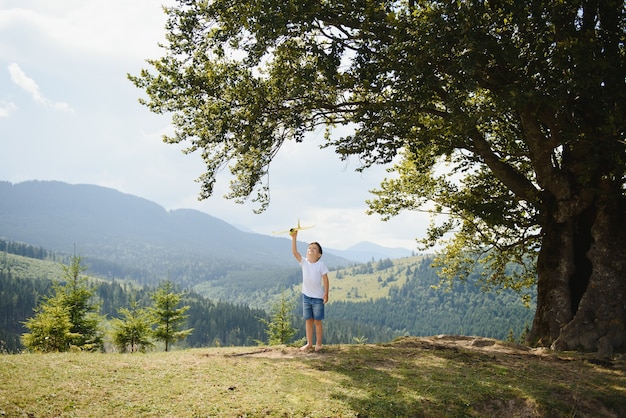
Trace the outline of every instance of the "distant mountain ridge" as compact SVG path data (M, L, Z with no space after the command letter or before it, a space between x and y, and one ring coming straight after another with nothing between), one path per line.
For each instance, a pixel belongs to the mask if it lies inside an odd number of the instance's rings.
M384 247L374 243L364 241L350 247L346 250L331 250L335 254L350 259L365 262L389 258L395 259L396 258L402 258L416 255L411 251L405 248L398 247L394 248Z
M217 260L226 268L246 270L253 268L293 268L294 264L289 248L289 240L243 231L215 217L193 209L180 209L168 211L154 202L109 188L86 184L73 185L56 181L30 181L14 184L0 180L0 236L55 251L68 253L73 251L88 258L95 258L123 265L151 269L162 274L176 270L175 263L208 264ZM330 267L340 267L377 258L387 258L399 253L397 249L388 250L374 244L363 243L344 251L326 249L325 260ZM402 256L411 254L406 249ZM214 275L224 275L221 270ZM142 266L135 265L141 259Z

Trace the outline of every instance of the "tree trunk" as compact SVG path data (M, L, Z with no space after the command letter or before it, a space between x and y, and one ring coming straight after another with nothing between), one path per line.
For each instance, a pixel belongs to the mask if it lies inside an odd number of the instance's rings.
M593 206L573 216L565 223L547 222L543 230L544 236L538 259L537 309L532 328L528 338L528 343L546 346L559 350L574 350L595 351L602 357L611 356L614 351L626 348L626 225L623 204L609 197L610 193L600 193Z

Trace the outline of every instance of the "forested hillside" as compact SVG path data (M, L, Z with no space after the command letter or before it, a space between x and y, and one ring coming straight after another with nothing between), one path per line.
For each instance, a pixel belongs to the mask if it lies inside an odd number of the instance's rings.
M532 323L536 302L531 298L530 308L524 305L521 295L509 290L486 292L482 291L476 275L470 277L466 283L457 283L450 289L439 287L440 281L436 270L430 267L431 259L427 256L415 256L397 259L381 259L330 272L330 299L327 309L325 335L329 342L348 342L364 337L371 342L387 341L401 335L426 336L444 334L474 335L502 339L510 338L510 332L517 341ZM287 287L291 299L298 305L301 277L300 269L295 268L278 271L262 271L230 274L221 281L202 284L194 287L194 291L208 297L240 302L256 307L267 309L269 301L276 300Z
M34 309L43 298L50 295L52 282L62 276L61 264L68 258L38 247L0 239L0 352L16 352L23 348L19 337L27 331L22 322L34 315ZM273 304L272 299L257 303L259 307L253 308L245 304L216 299L208 299L189 289L182 288L185 295L181 303L190 307L186 326L195 329L182 345L191 347L256 345L258 341L266 341L265 325L260 320L269 320L268 312ZM143 307L149 304L149 295L155 286L145 286L127 278L108 278L90 275L90 283L96 290L97 301L100 305L100 313L106 320L119 317L118 309L128 308L130 300L138 300ZM395 334L380 327L363 324L356 326L351 322L336 317L334 335L337 342L350 343L355 335L366 335L372 339L389 340ZM303 323L300 319L299 307L293 294L294 310L291 324L296 330L295 340L302 338L304 334ZM274 290L274 299L288 287L287 281L278 281ZM114 271L118 267L111 263L111 267Z
M4 252L0 254L0 351L14 352L23 348L19 338L26 330L22 323L34 314L33 310L42 298L50 294L52 281L59 279L61 269L59 263L46 260L33 259ZM264 310L223 302L212 302L192 292L186 292L181 304L190 305L188 325L196 329L185 341L185 345L195 347L217 345L253 345L255 341L265 339L264 327L258 319L268 317ZM101 305L100 314L107 319L119 317L118 309L124 307L128 308L130 300L137 299L143 307L148 304L151 288L117 280L110 281L92 277L89 284L96 289L97 302Z
M399 260L381 260L376 263L369 263L331 273L331 302L328 306L328 316L390 329L402 335L425 336L444 334L474 335L502 339L508 338L511 330L516 340L531 325L534 313L534 299L529 307L525 307L519 294L506 290L486 292L482 291L476 276L470 277L466 283L457 283L450 289L439 287L440 280L434 269L430 267L431 261L430 257L413 257ZM333 299L332 286L341 288L336 293L342 300Z
M481 291L472 277L466 284L457 284L449 291L437 287L439 280L427 256L416 256L396 260L382 259L331 272L331 301L328 305L325 335L327 343L348 343L365 340L372 342L388 341L400 335L426 336L446 333L483 336L504 339L512 335L517 339L531 323L534 309L524 307L520 295L511 292L487 293ZM207 297L201 286L186 290L183 303L190 306L187 326L195 329L185 342L187 346L250 345L267 338L260 319L268 319L268 312L280 295L285 294L294 306L292 326L297 329L295 340L303 337L299 300L300 272L298 268L270 271L251 271L239 274L231 273L215 285L225 297ZM33 309L41 298L49 294L52 280L59 279L64 256L35 246L0 239L0 350L15 351L21 348L19 337L25 331L22 322L33 315ZM102 314L108 319L117 317L119 307L127 307L131 297L148 304L150 287L125 278L92 276ZM117 267L112 263L112 271Z

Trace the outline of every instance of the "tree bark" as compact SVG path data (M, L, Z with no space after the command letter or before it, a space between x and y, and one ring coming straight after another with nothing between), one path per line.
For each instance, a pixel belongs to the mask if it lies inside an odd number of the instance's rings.
M547 221L543 231L544 235L537 265L538 272L537 309L532 328L528 338L528 343L550 347L557 350L572 350L595 351L601 357L611 356L615 351L626 348L626 227L624 206L615 190L600 191L593 205L584 211L572 216L565 222Z

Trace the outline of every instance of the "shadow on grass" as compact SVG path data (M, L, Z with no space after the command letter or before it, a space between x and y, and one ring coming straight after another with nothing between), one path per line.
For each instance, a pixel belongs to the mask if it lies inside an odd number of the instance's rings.
M626 416L626 404L623 400L626 384L623 361L619 370L599 368L586 361L542 358L536 356L496 355L435 345L414 347L390 345L381 346L353 346L328 352L311 364L320 371L330 371L344 375L345 380L331 397L349 405L361 417L461 417L480 416L539 417L584 416L605 417Z

